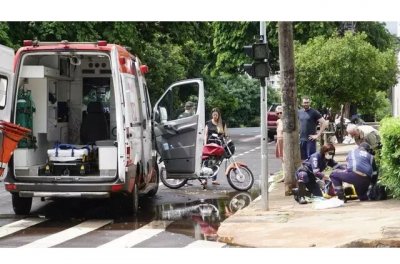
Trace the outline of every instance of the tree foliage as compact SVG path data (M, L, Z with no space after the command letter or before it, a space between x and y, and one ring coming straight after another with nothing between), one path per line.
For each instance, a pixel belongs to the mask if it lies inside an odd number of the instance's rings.
M327 38L320 36L312 39L304 45L298 44L295 50L296 74L296 78L299 94L304 94L311 95L317 104L338 109L340 105L346 102L355 104L361 107L371 104L375 99L377 91L385 91L392 87L396 82L397 66L395 52L392 50L380 51L367 41L367 35L364 33L353 34L347 33L342 37L337 35Z
M255 125L259 119L259 82L242 76L243 72L242 65L250 61L243 53L243 46L259 41L259 21L237 22L102 22L94 21L80 22L36 21L33 22L0 22L0 44L12 47L16 49L20 47L23 39L36 39L42 41L58 41L62 40L77 41L95 41L102 39L128 47L132 53L139 56L144 64L149 65L149 72L147 78L152 103L161 95L167 86L174 82L182 79L203 77L206 82L207 96L207 107L220 106L223 110L225 116L230 119L232 124L239 125ZM372 22L356 22L356 32L365 32L366 36L363 41L370 44L381 52L380 58L386 56L389 61L393 53L386 50L395 48L396 40L387 32L382 23ZM334 34L339 34L341 29L341 22L294 22L294 37L300 45L306 45L310 39L319 36L327 39ZM269 60L273 72L279 71L279 59L277 22L266 22L268 46L271 50ZM387 74L379 75L379 72L388 72L384 69L373 73L377 80L372 81L383 91L394 82ZM364 90L365 102L369 105L376 100L374 94L367 96L368 90ZM268 89L268 102L277 101L278 97L275 91ZM385 59L381 59L377 65L385 67ZM325 78L325 87L328 81L335 79L332 75L331 78ZM343 84L345 80L340 80L338 84ZM335 74L340 74L338 69Z

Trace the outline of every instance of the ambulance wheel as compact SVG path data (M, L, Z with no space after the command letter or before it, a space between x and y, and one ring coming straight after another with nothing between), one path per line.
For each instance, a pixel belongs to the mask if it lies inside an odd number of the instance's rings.
M20 215L25 215L29 214L31 209L32 203L32 197L27 197L29 198L23 197L19 197L19 194L17 193L12 193L12 203L15 214Z
M150 190L147 194L147 196L151 197L155 196L158 190L160 179L158 164L154 162L155 179L155 183L154 181L155 186L154 188Z
M131 210L133 215L137 215L139 208L139 191L137 183L135 182L131 195L130 200L131 198L130 204Z

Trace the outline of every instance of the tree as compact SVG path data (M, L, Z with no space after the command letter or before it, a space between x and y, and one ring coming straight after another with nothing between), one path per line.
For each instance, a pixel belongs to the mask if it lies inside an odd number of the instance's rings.
M283 126L283 140L284 144L283 159L285 161L283 164L283 171L285 179L285 195L292 195L292 188L296 186L296 181L294 177L296 169L300 164L300 150L299 145L297 112L296 95L296 85L294 63L293 32L292 23L288 22L278 22L279 34L279 49L281 74L282 92L282 98L283 114L282 118Z
M229 74L237 74L240 70L240 66L246 61L246 57L243 51L243 46L259 40L254 37L259 33L257 33L259 22L215 22L212 24L213 30L213 48L212 53L214 54L212 66L209 68L211 76L216 76L222 73Z
M8 24L4 22L0 22L0 44L7 46L12 46L13 44L10 38L9 37L9 28Z
M295 54L296 66L296 75L299 94L307 94L311 96L317 104L336 109L343 103L350 103L358 105L362 107L364 102L370 102L376 97L376 91L385 91L394 86L396 82L397 66L395 52L392 50L380 51L371 45L367 40L367 35L363 33L352 34L347 32L343 38L335 35L329 38L317 37L312 39L304 45L297 45Z

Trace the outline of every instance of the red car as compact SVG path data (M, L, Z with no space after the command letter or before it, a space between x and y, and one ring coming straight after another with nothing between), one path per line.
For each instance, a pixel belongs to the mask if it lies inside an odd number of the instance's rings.
M268 134L268 138L273 141L276 134L277 125L277 121L278 117L276 111L276 107L281 104L275 103L273 103L269 108L267 114L267 120Z

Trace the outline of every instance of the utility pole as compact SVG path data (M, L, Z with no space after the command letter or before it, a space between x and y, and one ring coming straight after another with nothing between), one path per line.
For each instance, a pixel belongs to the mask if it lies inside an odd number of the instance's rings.
M283 149L283 168L285 187L285 195L288 196L292 194L292 188L296 187L295 173L296 169L300 164L300 151L299 142L297 108L296 95L297 95L295 79L294 54L293 41L293 27L291 22L278 22L279 53L280 67L280 73L282 92L282 98L283 114L282 118L283 126L283 140L284 144Z
M253 78L259 79L261 84L260 95L260 100L261 120L260 124L261 130L261 186L262 206L264 210L269 210L268 201L268 189L269 185L268 180L268 140L266 104L267 103L266 82L268 75L269 77L270 69L269 64L267 60L269 56L269 50L267 44L265 22L260 22L260 34L259 41L249 46L244 46L244 53L253 59L252 64L244 64L244 71Z
M269 210L269 197L268 192L269 184L268 161L268 139L267 116L267 111L266 106L267 102L266 83L268 77L259 79L261 83L260 96L260 102L261 120L260 124L261 128L261 188L262 206L263 210ZM267 44L266 30L266 26L264 21L260 21L260 42Z

